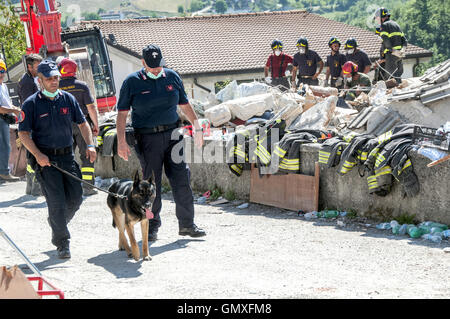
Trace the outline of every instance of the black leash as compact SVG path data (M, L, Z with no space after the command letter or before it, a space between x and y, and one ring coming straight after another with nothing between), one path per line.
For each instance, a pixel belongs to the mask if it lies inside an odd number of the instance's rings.
M58 170L63 173L67 175L84 184L101 191L117 198L128 200L127 196L121 195L114 193L108 191L98 187L85 181L57 166L55 162L50 162L50 165Z

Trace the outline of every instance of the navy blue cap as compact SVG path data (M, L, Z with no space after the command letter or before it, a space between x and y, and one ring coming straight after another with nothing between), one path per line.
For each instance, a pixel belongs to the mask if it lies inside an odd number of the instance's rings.
M165 66L165 61L162 55L161 49L157 45L153 44L149 45L143 49L143 58L149 68L156 68L161 66Z
M61 76L57 65L54 61L50 60L43 60L38 66L38 70L37 68L38 73L42 73L44 76L45 77Z

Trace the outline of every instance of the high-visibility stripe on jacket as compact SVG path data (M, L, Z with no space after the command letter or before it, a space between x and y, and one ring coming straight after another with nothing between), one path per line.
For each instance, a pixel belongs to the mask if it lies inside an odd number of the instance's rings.
M312 143L317 142L317 137L311 133L307 132L296 131L296 132L286 134L279 143L275 143L271 161L273 163L279 163L279 171L287 173L300 173L300 148L302 144L308 143Z
M344 141L339 137L333 137L328 139L323 142L319 151L319 163L327 165L330 168L339 165L340 159L341 154L343 149L348 143Z
M368 141L366 145L374 146L373 150L364 150L369 152L366 160L364 164L369 170L373 169L377 160L378 154L385 146L388 143L392 140L405 137L412 138L414 130L414 124L402 124L396 126L391 130L375 138Z
M364 134L358 136L354 136L342 153L341 158L341 165L340 163L339 173L344 174L348 173L352 168L359 164L361 164L364 162L362 160L367 158L367 151L363 151L364 145L371 139L376 136Z

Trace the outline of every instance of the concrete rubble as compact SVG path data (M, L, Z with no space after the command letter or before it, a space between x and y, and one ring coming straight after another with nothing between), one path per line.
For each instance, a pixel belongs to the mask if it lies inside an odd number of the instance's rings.
M275 87L271 87L262 82L243 83L239 85L234 80L215 95L211 93L207 101L191 101L198 116L208 119L212 127L232 127L250 124L246 121L264 120L280 118L287 121L287 127L294 129L312 129L333 131L340 134L347 134L351 132L379 135L402 123L411 123L436 128L444 124L450 117L450 109L448 105L450 98L450 59L430 69L421 77L405 79L398 85L391 82L378 81L370 91L361 93L355 101L344 101L338 98L338 90L334 88L303 85L295 92L287 91L283 92Z

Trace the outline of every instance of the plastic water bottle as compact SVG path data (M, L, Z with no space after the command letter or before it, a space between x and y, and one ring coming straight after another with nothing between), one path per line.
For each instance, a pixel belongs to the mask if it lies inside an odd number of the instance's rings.
M391 228L395 227L396 226L400 226L398 222L396 220L392 220L390 223Z
M427 234L431 233L432 226L431 228L431 226L427 226L421 225L423 226L419 226L419 228L422 232L423 234Z
M392 233L395 235L399 235L399 231L401 226L397 225L396 225L392 227Z
M423 234L421 230L417 227L414 225L407 227L407 231L410 237L413 238L418 238L422 236Z
M442 239L442 237L436 234L432 235L434 234L424 234L422 237L423 239L431 241L435 243L441 243Z
M442 232L443 237L447 239L450 238L450 230L446 230Z
M400 235L405 235L407 232L407 227L408 225L406 224L404 224L400 226L398 233Z
M334 210L329 210L331 211L323 211L319 213L318 212L318 217L325 218L335 218L339 216L339 212Z
M375 228L384 230L391 229L391 224L389 223L381 223L375 226L377 227Z
M440 233L441 233L445 230L439 227L432 227L430 231L431 234Z
M309 212L304 215L305 218L308 219L318 218L318 212L314 211L313 212Z
M400 225L397 221L392 221L391 224L392 229L392 233L395 235L405 235L407 231L407 224Z

